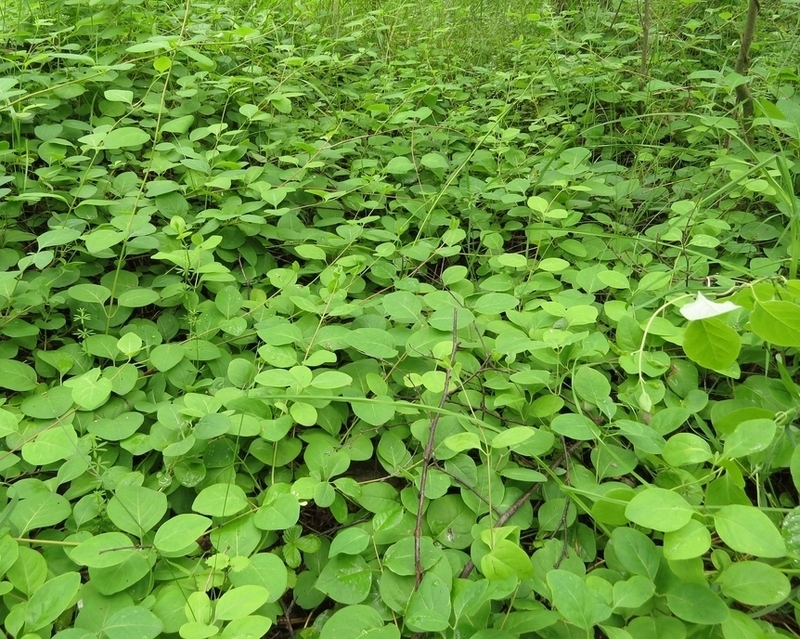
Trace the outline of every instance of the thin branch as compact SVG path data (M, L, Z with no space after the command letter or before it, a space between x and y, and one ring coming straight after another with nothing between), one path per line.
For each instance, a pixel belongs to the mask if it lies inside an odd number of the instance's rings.
M760 9L759 0L750 0L744 29L742 33L741 44L735 67L735 72L743 76L747 76L750 64L750 49L755 34L757 17ZM753 145L752 127L754 112L752 95L747 83L740 83L735 90L738 102L742 107L742 125L745 138L748 144Z
M651 4L651 0L644 0L644 6L643 15L641 15L642 37L642 44L640 70L639 89L643 90L646 80L648 69L648 61L650 53Z
M465 489L470 491L499 517L501 514L495 506L473 486L468 483L454 474L448 471L437 464L436 466L438 470L448 476L459 484Z
M291 613L293 608L295 604L295 598L293 597L285 609L284 616L287 630L287 634L289 635L290 639L294 639L295 635L291 617Z
M536 483L510 506L491 527L496 528L503 526L512 516L540 490L543 485L542 483ZM576 450L584 443L581 441L577 441L568 448L564 450L560 456L550 465L550 470L555 470ZM463 579L467 579L475 567L474 563L470 560L464 567L459 577Z
M425 488L427 483L428 471L432 461L434 448L436 428L442 413L438 412L432 417L428 440L423 453L423 461L420 480L418 506L414 535L415 590L420 585L423 575L421 560L421 538ZM449 396L456 388L451 389L450 384L458 346L457 336L458 324L458 309L456 306L453 310L453 345L449 365L445 373L444 387L439 405L440 412L444 406Z
M561 517L556 531L563 528L564 532L564 539L561 552L554 565L554 569L558 569L563 560L568 556L569 544L569 533L567 521L571 500L569 496L565 495L565 502ZM564 461L565 475L565 483L568 487L571 483L571 476L570 478L571 468L568 456ZM566 450L566 443L562 435L562 446Z

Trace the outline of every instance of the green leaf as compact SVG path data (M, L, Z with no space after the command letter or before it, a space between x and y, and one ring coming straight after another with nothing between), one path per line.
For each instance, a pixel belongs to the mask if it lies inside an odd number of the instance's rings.
M150 353L150 362L155 368L161 372L165 372L170 370L179 364L185 357L185 349L179 344L161 344L152 349Z
M645 604L655 593L655 586L651 580L639 575L634 576L625 581L618 581L613 586L613 604L614 608L637 608Z
M682 346L688 358L702 366L714 370L724 370L736 362L741 348L741 339L738 333L718 318L711 318L690 322L685 332Z
M269 593L267 589L258 585L245 585L232 588L223 594L221 598L216 602L214 618L220 620L230 620L242 618L254 612L264 604L266 603L269 597Z
M317 373L311 382L312 387L325 390L348 387L352 384L353 378L345 373L337 371L331 371L325 370Z
M79 452L77 444L78 438L73 427L69 425L62 425L53 427L39 434L36 439L23 445L21 452L23 458L26 462L38 466L44 466L58 461L67 459Z
M398 354L394 340L388 332L374 328L360 328L348 332L345 336L344 340L349 346L366 355L380 359L389 359L394 357Z
M669 532L682 528L688 523L695 511L685 499L673 491L655 487L648 487L637 493L626 507L625 514L628 519L638 525L663 532Z
M714 625L722 623L727 620L729 613L728 607L708 586L696 583L680 583L666 593L667 606L674 615L687 622L705 625Z
M360 555L337 555L329 560L319 575L315 587L335 601L347 605L359 604L366 599L370 591L372 580L371 570L364 560Z
M491 581L500 581L515 577L519 579L526 579L532 575L533 569L529 555L517 544L507 539L503 539L497 542L491 550L481 558L480 564L482 573Z
M462 432L451 435L444 439L444 445L451 450L455 452L461 452L466 450L481 449L481 442L479 437L476 433L468 432Z
M386 550L383 561L384 566L396 574L404 576L410 576L415 574L415 540L409 536L398 541ZM420 540L420 562L423 570L427 570L434 566L442 557L442 551L435 545L430 537L424 535Z
M122 486L117 489L107 506L107 514L116 527L126 532L142 537L158 523L166 513L168 505L166 494L145 487L135 486Z
M532 427L522 426L518 426L505 429L496 435L490 442L490 447L497 448L507 447L512 449L529 440L537 435L538 431ZM480 444L474 447L480 449Z
M506 293L487 293L478 298L473 304L472 309L475 313L487 315L500 314L515 308L520 304L519 298Z
M778 426L773 419L753 419L741 422L729 436L724 441L723 456L729 459L734 459L764 450L772 443Z
M382 299L382 303L385 311L391 318L395 322L407 324L419 322L423 317L422 313L423 303L419 297L409 292L403 291L397 291L386 294Z
M46 580L48 569L46 561L40 553L25 546L16 547L16 556L12 555L11 565L7 567L6 576L9 581L17 590L30 597Z
M759 561L742 561L730 565L719 576L718 581L723 594L747 605L756 606L764 606L778 604L782 602L790 595L791 585L788 577L774 567Z
M379 426L384 424L391 420L395 415L396 410L391 397L384 395L379 395L373 398L354 400L350 403L354 414L368 424L375 426Z
M124 591L150 573L152 566L146 552L140 552L128 556L123 562L114 566L105 568L89 568L90 579L94 587L102 594L108 596Z
M558 414L551 422L551 430L556 433L575 440L592 440L599 437L600 432L596 425L587 417L584 415L574 413Z
M215 297L214 303L216 307L224 317L231 318L241 310L244 299L238 289L232 286L226 286L218 291Z
M268 369L270 370L265 370L255 376L254 381L263 386L278 388L286 388L297 382L296 381L293 376L287 371L283 369Z
M70 503L62 495L51 493L45 489L20 500L11 512L10 521L18 528L20 536L24 536L28 532L35 529L44 528L58 524L65 520L71 513Z
M587 366L584 366L577 369L572 379L572 386L578 397L595 405L599 405L610 397L611 390L611 386L607 378L601 373L595 369Z
M67 291L70 297L80 302L96 304L101 305L111 297L111 291L105 287L100 285L84 283L72 286Z
M364 605L353 605L338 610L324 623L318 639L360 639L364 637L372 630L382 628L384 624L380 615L374 608Z
M228 573L228 577L234 586L253 585L258 585L267 589L269 593L268 603L274 602L280 599L286 590L288 579L288 574L286 566L277 555L267 552L261 552L249 557L249 563L246 567Z
M162 621L147 609L139 606L130 606L117 611L109 617L102 629L109 639L154 639L162 633L163 625Z
M296 496L291 493L271 493L266 499L255 515L254 523L260 530L285 530L296 524L299 518L300 508L299 502Z
M384 170L386 173L397 174L404 174L415 170L415 165L407 158L403 156L399 156L391 159L387 164Z
M273 624L271 619L263 616L255 615L245 617L234 620L227 624L220 635L221 639L232 639L255 638L265 637Z
M303 426L314 426L318 420L318 411L311 405L304 402L294 402L290 407L290 413L295 422Z
M710 460L713 456L709 444L702 438L692 433L678 433L669 438L666 442L661 452L664 461L673 466L695 465Z
M135 288L124 291L118 298L117 303L121 306L127 308L140 308L154 304L160 299L159 293L152 289L143 289Z
M143 145L150 141L150 137L148 133L136 127L123 127L111 130L104 138L102 148L109 149L116 149L136 147Z
M790 462L790 472L795 489L800 493L800 446L796 446L793 450Z
M130 105L133 101L133 92L129 90L111 89L104 91L104 96L108 101L115 102L122 102Z
M196 496L191 508L196 512L214 517L228 517L244 510L248 505L247 498L242 488L235 484L227 483L220 483L206 487Z
M180 514L170 518L159 527L154 539L154 545L161 553L177 553L190 547L211 527L212 521L205 516L189 513L187 514Z
M661 561L661 555L655 544L648 536L641 532L628 527L619 527L614 530L611 537L614 554L626 570L633 574L646 577L650 580L655 580Z
M445 582L440 575L433 572L429 572L424 575L419 587L411 596L405 618L406 623L410 629L416 632L439 632L448 628L451 609L450 584Z
M546 580L552 594L552 600L555 607L568 622L588 631L598 624L611 616L611 608L603 602L597 594L590 589L582 578L571 572L558 568L547 573Z
M317 246L305 244L307 245L299 245L294 247L294 249L300 257L310 260L326 260L327 256L324 250Z
M766 639L767 636L755 620L743 612L735 609L731 609L729 618L721 624L721 628L724 639Z
M18 431L18 421L14 414L6 410L0 409L0 437L5 437L12 434L16 434ZM70 397L70 406L71 404L71 395Z
M107 250L123 241L126 237L125 233L108 229L98 229L82 237L85 243L87 251L93 255L97 255Z
M779 530L766 514L756 507L736 504L724 506L714 513L715 528L722 541L732 549L738 552L753 555L758 557L777 558L786 556L786 547Z
M347 528L338 533L331 543L328 556L333 557L339 554L357 555L364 551L368 547L371 537L366 531L360 528Z
M77 563L92 568L105 568L115 566L124 562L132 555L137 553L138 549L131 539L124 534L119 532L100 533L88 539L80 544L69 553L71 560Z
M81 578L79 572L67 572L51 579L33 593L28 602L25 612L25 624L27 632L34 632L48 625L57 619L72 603L77 594L81 584Z
M43 233L37 237L37 241L38 247L40 251L46 248L68 244L81 237L81 231L74 228L64 227L60 227Z
M664 536L663 550L665 558L675 561L695 558L703 556L711 546L711 535L706 526L692 518L685 526L675 531L667 532Z
M448 168L449 164L446 158L441 154L433 152L427 152L420 159L420 164L430 169L437 169L444 170Z
M800 347L800 306L794 303L786 301L768 301L766 302L757 302L750 316L750 328L761 338L777 346L790 347Z
M0 360L0 387L9 390L17 392L23 392L31 390L37 386L37 376L35 370L30 366L22 362L11 360Z
M79 407L85 410L93 410L105 404L109 399L113 389L113 384L111 380L101 376L101 369L96 368L81 376L70 380L65 384L71 387L72 391L72 399Z

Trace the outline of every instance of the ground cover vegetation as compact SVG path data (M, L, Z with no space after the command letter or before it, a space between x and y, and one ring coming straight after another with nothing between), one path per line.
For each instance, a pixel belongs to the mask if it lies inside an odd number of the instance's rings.
M800 84L797 4L764 2L745 67L739 52L748 6L737 2L618 3L270 2L171 3L160 0L11 0L0 7L0 383L0 617L5 637L80 639L291 637L331 639L465 638L755 639L797 635L800 534L798 429L800 321Z

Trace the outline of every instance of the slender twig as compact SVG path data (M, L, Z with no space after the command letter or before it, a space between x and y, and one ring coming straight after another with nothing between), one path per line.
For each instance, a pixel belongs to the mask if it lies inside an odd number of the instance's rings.
M556 531L563 528L564 532L564 539L561 552L554 565L554 569L558 569L562 561L567 557L569 548L569 534L567 521L571 500L569 496L564 495L565 502L560 521ZM571 483L570 474L570 462L568 457L564 460L565 476L564 482L568 487ZM562 446L566 450L566 443L562 435Z
M427 442L423 454L422 466L420 480L418 505L414 536L415 589L419 587L423 576L421 560L421 539L425 489L427 481L428 471L432 461L434 448L436 428L442 412L437 412L432 418ZM458 310L456 306L453 310L453 345L450 357L450 361L445 373L444 387L439 405L440 411L444 406L448 397L456 388L451 389L450 384L458 347L457 335L458 325Z
M498 519L491 528L497 528L502 526L526 503L541 489L544 483L536 483L511 505ZM560 466L573 452L583 444L583 441L577 441L568 448L564 450L560 456L551 464L550 469L554 470ZM467 579L475 567L474 563L470 560L464 567L460 574L460 578Z
M471 492L480 500L485 504L498 516L501 514L497 508L485 496L480 493L478 489L457 476L456 475L441 467L437 464L436 466L438 470L448 476L459 484L465 489Z
M743 76L747 76L750 64L750 49L755 34L757 17L760 9L759 0L750 0L748 4L748 11L745 26L742 34L739 52L735 66L735 72ZM753 145L753 133L752 133L754 110L752 95L747 83L739 83L735 89L738 103L742 105L742 126L745 138L748 144Z
M287 630L290 639L293 639L295 635L291 618L291 613L295 603L295 598L293 597L285 609L284 614Z
M650 38L651 16L651 0L644 0L644 12L641 16L642 38L639 86L640 92L644 88L648 71L648 60L650 52Z

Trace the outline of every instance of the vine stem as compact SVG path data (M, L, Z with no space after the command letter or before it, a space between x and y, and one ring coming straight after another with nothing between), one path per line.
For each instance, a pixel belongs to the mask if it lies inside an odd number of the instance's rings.
M436 429L442 413L437 411L432 418L427 442L423 454L423 460L420 479L418 504L414 535L415 590L419 587L423 577L423 572L421 560L421 538L425 488L427 481L429 467L432 464ZM450 357L450 361L445 374L444 386L439 404L440 412L448 398L456 388L451 389L450 385L458 347L457 330L458 309L456 306L453 310L453 345Z
M492 526L492 528L497 528L502 526L526 503L540 490L543 485L542 483L536 483L514 502L497 520ZM550 469L554 471L576 450L585 442L577 441L564 450L562 454L551 464ZM470 559L460 573L460 579L467 579L476 566Z

